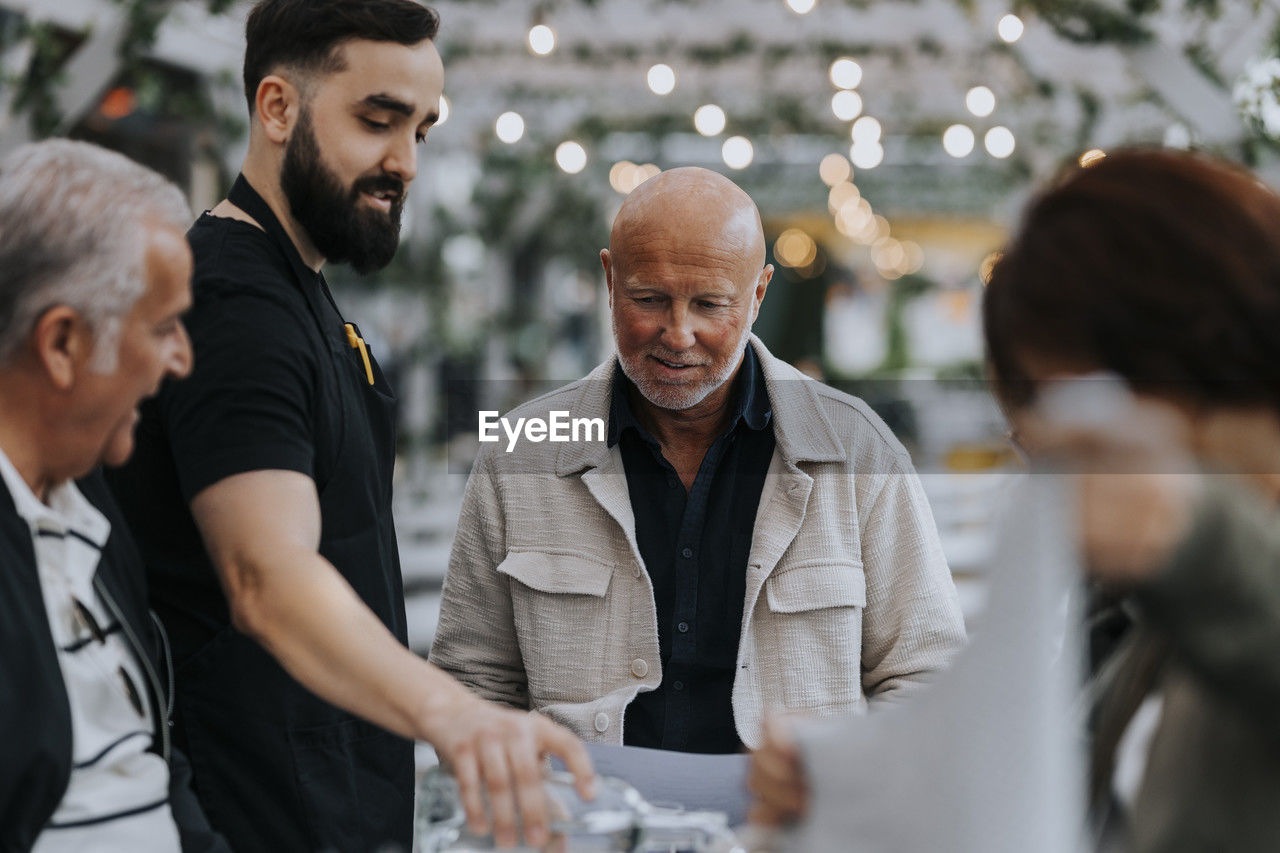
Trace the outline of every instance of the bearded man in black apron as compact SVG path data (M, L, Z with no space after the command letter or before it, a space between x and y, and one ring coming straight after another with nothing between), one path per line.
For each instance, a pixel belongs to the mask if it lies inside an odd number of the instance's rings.
M167 387L144 412L133 462L112 481L145 553L156 608L171 636L176 667L175 739L191 758L196 791L211 822L238 851L318 850L362 851L411 842L414 766L411 739L428 740L458 776L473 829L484 832L489 819L500 842L515 842L517 811L527 841L540 846L547 833L538 761L548 752L564 758L588 795L592 774L583 748L568 732L542 718L485 703L407 649L402 582L391 510L395 396L356 324L343 317L320 271L325 262L347 262L362 273L386 266L396 251L404 196L416 172L418 147L437 118L444 73L433 39L439 25L435 13L411 0L262 0L249 15L244 73L251 120L249 153L228 198L200 218L187 235L195 257L194 307L188 320L197 366L188 382Z

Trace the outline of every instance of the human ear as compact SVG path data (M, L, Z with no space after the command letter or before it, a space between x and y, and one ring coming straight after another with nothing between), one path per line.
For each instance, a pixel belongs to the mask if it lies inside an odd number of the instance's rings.
M287 142L296 123L300 105L300 90L281 75L274 75L265 76L258 86L255 102L257 120L269 140L278 145L282 145Z
M79 373L90 357L94 343L92 332L77 311L67 305L57 305L44 312L37 320L31 336L31 343L38 361L56 389L65 391L74 386Z
M613 308L613 276L612 261L609 249L601 249L600 256L601 263L606 275L606 285L609 297L609 307Z
M752 323L757 318L760 306L765 296L766 292L774 271L774 267L770 264L766 264L761 273L758 279L754 294L752 313Z

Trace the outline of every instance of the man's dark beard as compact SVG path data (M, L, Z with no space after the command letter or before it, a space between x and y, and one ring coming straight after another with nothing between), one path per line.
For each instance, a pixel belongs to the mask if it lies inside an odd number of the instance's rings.
M369 176L358 179L347 192L339 180L322 162L308 111L304 110L286 147L281 175L281 188L289 204L293 217L306 231L316 249L330 262L348 262L359 273L368 273L385 267L393 258L398 246L401 215L404 201L405 182L388 175ZM388 214L359 205L361 192L395 191L397 195Z

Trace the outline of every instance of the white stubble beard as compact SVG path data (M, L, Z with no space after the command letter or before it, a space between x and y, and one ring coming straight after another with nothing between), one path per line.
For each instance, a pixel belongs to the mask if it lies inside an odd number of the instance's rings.
M651 404L668 411L684 411L699 404L731 378L740 364L750 337L753 323L747 323L744 327L733 355L719 372L702 383L690 387L651 382L644 374L642 363L651 354L647 351L634 358L622 354L619 347L619 363L624 374ZM616 314L610 318L616 346L619 339L617 319Z

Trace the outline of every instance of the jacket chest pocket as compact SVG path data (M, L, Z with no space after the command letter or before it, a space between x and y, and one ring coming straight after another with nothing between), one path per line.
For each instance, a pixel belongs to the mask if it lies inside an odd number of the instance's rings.
M777 672L779 683L765 685L765 703L781 699L787 710L813 710L856 703L862 695L861 678L862 615L866 605L866 579L861 565L847 561L817 559L777 568L765 582L764 596L768 611L759 615L757 652L766 663L764 670ZM772 658L774 666L766 664Z
M576 555L535 551L510 552L496 570L509 577L514 623L534 706L542 702L579 702L596 698L610 648L625 641L625 626L614 626L608 593L614 570L605 563Z

